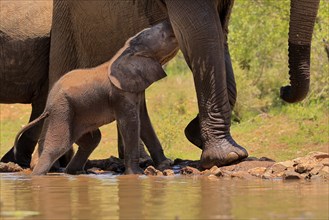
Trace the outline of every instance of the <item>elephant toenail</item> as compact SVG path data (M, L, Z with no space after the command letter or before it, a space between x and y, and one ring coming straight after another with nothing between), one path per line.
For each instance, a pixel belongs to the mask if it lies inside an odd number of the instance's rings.
M231 152L227 154L226 159L226 163L230 163L239 159L239 155L238 154L234 152Z

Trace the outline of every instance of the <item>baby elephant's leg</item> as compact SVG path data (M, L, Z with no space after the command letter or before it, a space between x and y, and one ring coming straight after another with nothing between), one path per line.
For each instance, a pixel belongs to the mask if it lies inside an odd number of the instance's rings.
M141 134L141 138L148 149L154 162L156 166L159 170L163 170L169 168L172 163L172 162L169 158L168 160L164 154L163 149L154 130L149 117L144 97L140 107L140 118Z
M122 136L124 147L124 156L125 170L125 174L144 174L143 170L139 166L139 136L140 132L139 127L139 122L138 105L130 103L122 103L120 107L118 105L116 116L118 126Z
M70 126L67 120L63 120L60 118L50 116L53 118L48 118L46 124L43 129L47 129L41 133L43 134L39 143L39 152L40 156L36 165L33 170L32 175L45 175L50 169L54 162L68 151L72 147L71 132Z
M146 151L144 147L144 145L142 141L140 139L139 144L139 162L141 167L145 166L147 164L152 164L152 160L151 158ZM118 140L118 154L120 159L124 159L124 147L121 134L118 127L117 126Z
M65 170L65 173L72 174L81 174L85 173L84 168L89 156L98 145L101 139L101 133L99 129L96 130L88 133L87 133L80 137L76 143L79 147L78 150L73 158L68 165Z

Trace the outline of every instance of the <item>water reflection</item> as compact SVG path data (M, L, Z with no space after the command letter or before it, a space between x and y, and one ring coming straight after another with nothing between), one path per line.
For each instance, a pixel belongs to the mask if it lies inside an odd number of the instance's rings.
M293 218L306 219L321 218L328 219L328 182L303 182L299 181L291 182L259 180L255 181L237 180L232 179L226 180L213 177L186 177L180 176L168 177L123 176L99 175L89 175L73 176L63 175L36 177L14 174L0 174L1 194L1 212L7 214L0 219L16 219L9 217L8 213L14 215L16 211L34 211L40 214L36 216L27 216L23 219L282 219Z

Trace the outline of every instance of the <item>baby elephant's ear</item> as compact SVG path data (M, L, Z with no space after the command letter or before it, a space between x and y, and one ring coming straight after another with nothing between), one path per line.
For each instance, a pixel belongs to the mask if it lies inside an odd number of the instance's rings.
M138 55L126 54L122 55L116 60L113 63L109 68L108 72L110 80L117 88L130 92L134 92L134 93L143 91L152 84L152 83L165 77L166 75L159 62L151 58Z

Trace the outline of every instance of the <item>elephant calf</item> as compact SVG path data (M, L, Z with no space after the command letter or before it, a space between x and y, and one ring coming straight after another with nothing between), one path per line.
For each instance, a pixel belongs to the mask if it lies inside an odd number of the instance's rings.
M156 166L160 169L169 165L170 161L165 156L159 141L153 129L147 112L145 100L145 89L154 82L166 76L161 66L174 57L178 50L178 45L169 22L165 21L145 30L130 38L111 60L95 68L74 70L65 75L54 85L49 94L45 109L41 116L23 128L16 137L16 143L22 133L43 120L44 125L39 144L38 152L40 156L38 161L32 172L33 175L39 175L46 174L57 159L70 149L75 141L79 146L77 152L66 168L65 173L75 174L82 171L89 156L98 144L101 138L99 127L103 125L117 120L118 126L122 135L124 144L125 174L140 174L144 172L139 166L139 137L145 143Z

